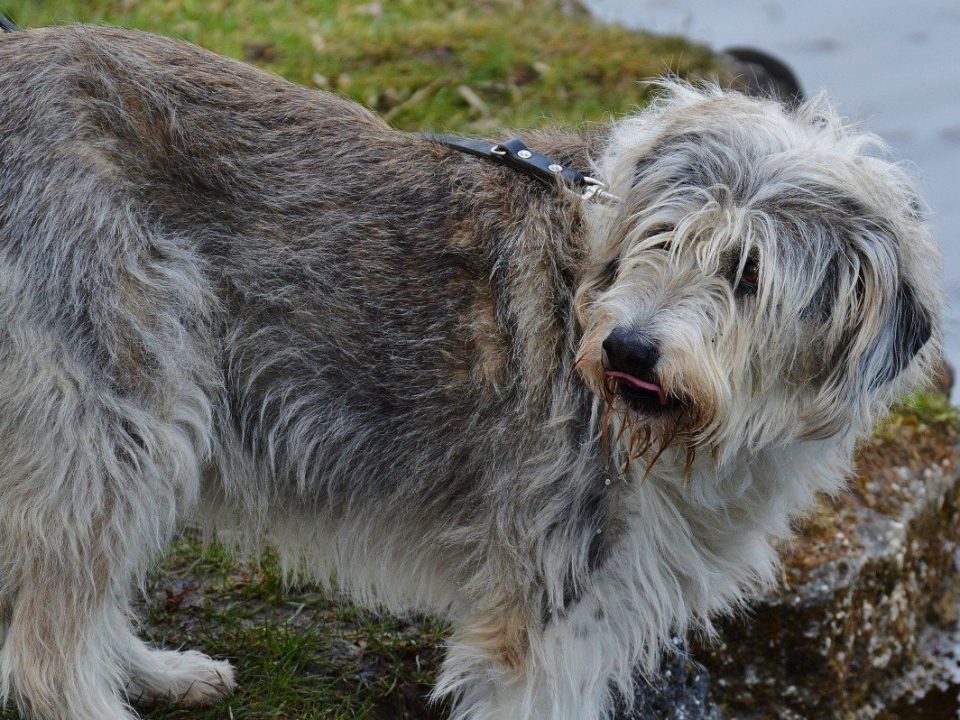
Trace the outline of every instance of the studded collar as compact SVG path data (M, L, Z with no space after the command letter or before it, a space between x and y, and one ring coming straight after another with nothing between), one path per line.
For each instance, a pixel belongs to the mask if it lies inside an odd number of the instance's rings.
M566 167L546 156L528 148L522 140L516 138L500 143L494 143L478 139L447 135L423 133L421 137L441 143L457 151L483 158L555 187L560 186L574 192L586 201L592 199L608 204L616 204L622 202L621 198L607 191L605 183L573 168Z

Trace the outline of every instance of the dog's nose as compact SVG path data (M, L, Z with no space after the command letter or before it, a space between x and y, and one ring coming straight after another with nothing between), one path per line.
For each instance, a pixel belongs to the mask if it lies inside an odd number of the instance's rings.
M652 375L655 366L659 358L659 351L657 345L645 334L625 328L615 328L604 341L602 345L607 357L608 369L625 373L641 378Z

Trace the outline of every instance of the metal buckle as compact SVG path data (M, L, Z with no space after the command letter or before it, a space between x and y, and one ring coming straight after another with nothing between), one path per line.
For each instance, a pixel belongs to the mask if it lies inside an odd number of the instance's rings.
M580 196L583 200L588 201L592 199L597 199L607 204L618 204L623 202L623 199L607 191L607 185L603 182L595 178L585 175L583 179L585 186Z

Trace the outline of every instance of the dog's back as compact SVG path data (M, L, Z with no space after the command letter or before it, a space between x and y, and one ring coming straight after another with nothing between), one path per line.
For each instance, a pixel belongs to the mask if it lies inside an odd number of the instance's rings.
M350 454L383 471L428 458L409 459L383 439L403 437L407 448L410 432L442 433L467 423L471 396L479 390L516 401L504 363L514 339L497 337L495 312L512 312L493 297L497 210L511 187L486 198L490 217L478 216L473 190L490 170L472 162L438 179L437 166L450 154L424 141L393 131L359 106L328 94L311 92L194 47L141 33L80 27L37 31L0 38L0 164L1 243L18 269L36 274L24 279L26 293L42 292L51 332L89 370L125 396L170 404L170 391L195 363L207 396L225 382L229 418L253 451L302 484L311 476L339 477L361 493L354 474L333 472ZM309 447L321 425L331 446ZM485 222L489 247L482 247L476 224ZM62 317L61 307L82 308L82 316ZM302 399L294 409L285 401L291 395Z

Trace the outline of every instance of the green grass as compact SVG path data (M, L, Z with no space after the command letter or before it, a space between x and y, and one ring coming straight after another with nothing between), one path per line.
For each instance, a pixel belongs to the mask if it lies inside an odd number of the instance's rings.
M481 133L499 127L524 127L551 121L576 123L627 112L648 99L640 80L668 72L709 75L713 62L709 51L678 38L656 37L559 13L545 0L385 0L371 3L330 0L0 0L0 8L24 27L80 22L122 25L186 39L223 54L243 59L294 81L344 94L384 114L395 126L408 129L443 129ZM309 587L284 588L275 562L267 555L257 567L234 563L218 545L204 549L193 538L181 538L152 577L142 609L144 635L162 646L200 649L233 660L239 673L239 693L207 710L154 709L146 714L151 720L193 718L204 720L352 718L369 719L441 717L442 709L428 709L425 700L441 658L444 627L428 620L403 621L359 610ZM15 714L0 712L0 720L13 720Z
M247 60L302 84L332 89L382 112L399 128L473 130L528 126L553 120L575 122L626 112L647 99L640 81L670 71L682 74L712 72L711 53L680 38L653 36L562 14L544 0L386 0L374 2L327 0L0 0L0 6L24 26L77 22L105 23L138 28L189 40L221 53ZM470 105L470 91L482 102Z
M142 635L158 645L202 650L220 658L230 658L238 672L239 692L210 708L186 710L170 705L144 709L144 717L153 720L285 720L423 718L442 718L442 708L428 706L427 697L441 659L445 627L426 618L402 619L372 613L352 606L311 587L286 587L274 558L268 553L255 565L235 562L218 543L205 547L189 533L180 539L151 577L140 611ZM16 713L0 711L0 720L16 720Z
M273 556L265 555L256 566L235 563L219 544L204 548L191 537L181 538L152 579L144 607L145 637L168 647L188 646L232 659L238 669L239 693L209 709L186 711L167 706L147 715L151 718L234 718L238 720L340 718L420 718L440 715L425 703L440 657L445 628L428 619L406 620L374 614L339 601L311 587L286 587Z

